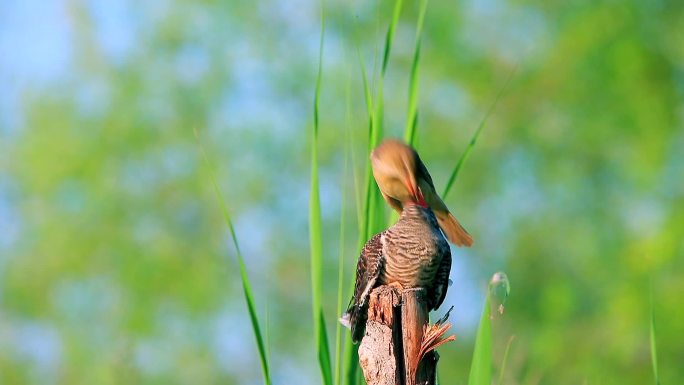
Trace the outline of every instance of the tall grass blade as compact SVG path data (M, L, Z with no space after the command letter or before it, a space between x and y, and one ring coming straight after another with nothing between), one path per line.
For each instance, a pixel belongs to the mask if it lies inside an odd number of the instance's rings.
M510 350L510 349L515 338L515 335L512 335L509 339L507 343L507 344L502 361L501 368L498 381L498 385L503 385L503 380L507 363Z
M387 31L383 53L383 60L377 87L376 97L374 105L367 77L363 58L359 55L361 69L369 123L368 153L379 144L383 136L384 109L383 80L386 72L392 45L402 6L402 0L397 0L394 7L393 16ZM373 178L369 159L366 159L366 184L363 214L365 218L359 231L359 245L358 250L360 251L366 241L376 233L383 230L385 224L383 200ZM358 363L358 355L357 348L351 343L351 339L348 334L345 340L345 385L357 384L359 380ZM354 282L352 277L348 292L351 294Z
M338 259L338 276L337 299L336 314L342 314L344 304L343 300L344 284L345 230L345 215L346 189L342 187L342 200L340 210L339 252ZM340 322L336 322L335 354L334 381L334 385L339 385L341 380L341 374L342 358L341 354L342 348L342 326ZM347 140L347 148L345 152L345 159L342 186L346 182L346 178L349 165L349 160L350 142ZM346 135L349 136L348 130Z
M409 144L413 146L415 143L415 139L417 122L417 118L418 82L418 74L421 46L422 29L427 8L428 0L422 0L417 23L415 47L409 82L409 95L406 126L404 136L404 140Z
M363 247L364 243L377 232L381 231L385 224L382 220L384 212L382 204L382 197L377 187L373 178L370 160L366 156L365 169L366 174L364 207L362 212L365 220L361 221L361 226L359 234L359 251ZM363 59L359 54L359 58L361 70L369 124L368 129L368 143L367 152L370 153L373 148L377 146L382 139L382 128L380 118L383 112L383 108L381 102L382 94L381 90L382 86L382 77L380 78L377 98L374 105Z
M363 58L359 51L359 61L362 74L362 82L368 117L368 142L367 153L369 153L373 147L374 135L375 119L372 96L370 88ZM360 250L367 238L367 234L369 231L369 211L371 196L369 189L368 179L371 174L370 162L366 159L365 166L365 174L366 176L364 197L362 213L363 218L359 232L359 250Z
M657 347L656 339L655 316L655 312L653 302L653 296L651 291L651 299L650 322L650 349L652 365L654 376L655 384L660 385L658 370Z
M383 60L377 85L375 101L376 100L374 111L369 110L369 113L372 117L371 121L372 123L370 133L369 150L375 147L382 140L384 125L384 78L386 73L396 28L398 23L402 8L403 0L396 0L391 21L387 30L383 52ZM372 180L372 176L368 178ZM364 86L367 88L367 84ZM369 168L370 163L368 162Z
M442 198L445 199L450 191L463 165L476 143L488 119L492 114L501 97L511 81L517 68L517 64L511 71L506 81L497 94L493 102L480 122L468 145L456 164L445 187Z
M397 24L401 13L402 5L402 0L396 0L392 18L386 36L384 49L383 60L381 71L381 75L384 76L388 63L391 49Z
M326 385L333 385L333 381L331 365L331 361L329 343L325 326L325 318L322 308L319 314L319 319L318 321L320 326L318 336L318 343L319 349L318 356L321 369L323 384Z
M496 308L503 314L504 304L510 293L510 284L505 273L501 272L497 272L492 277L489 283L483 311L481 317L476 336L475 344L469 378L468 385L491 385L492 377L492 329L491 320L493 319L492 308L492 303L497 304Z
M376 147L381 141L384 135L384 80L388 65L394 37L403 5L403 0L396 0L392 16L386 35L385 44L383 51L383 60L380 74L377 85L375 104L375 109L368 112L372 115L372 123L370 132L369 151ZM385 207L382 196L376 185L372 175L369 161L367 161L367 205L367 224L364 242L375 234L383 230L388 223L388 219L385 215Z
M492 373L492 336L491 319L490 292L488 289L483 310L477 332L469 378L468 385L491 385Z
M311 139L311 185L309 215L310 231L312 302L314 329L314 335L322 378L325 385L332 385L332 372L329 346L321 300L323 288L322 283L322 234L318 171L318 162L317 155L319 124L319 107L322 71L323 46L325 26L325 18L322 10L321 21L321 29L318 72L316 80L313 110L313 123Z
M357 228L360 229L363 227L363 208L360 185L361 185L359 174L356 169L356 156L353 144L352 143L352 135L350 134L350 130L347 130L347 144L351 158L351 166L354 189L354 198L357 218ZM348 83L346 98L347 98L347 123L348 127L352 127L353 125L351 117L352 116L351 107L351 95L350 84ZM364 83L365 81L365 71L364 73ZM367 99L371 98L368 95Z
M338 286L337 307L336 305L337 314L342 314L344 304L343 300L344 286L343 284L344 276L344 214L341 215L340 234L340 247L338 269ZM340 384L341 378L342 356L342 326L338 321L336 327L335 351L334 384L336 385Z
M366 179L362 215L360 222L358 242L358 251L362 248L367 239L367 235L371 226L371 216L369 212L372 198L370 187L368 179L371 174L370 163L367 159L365 165ZM345 342L344 368L345 378L344 385L352 385L357 383L358 361L357 347L353 345L349 334L346 335ZM372 148L372 144L374 140L374 113L372 96L370 88L363 58L359 50L358 52L360 68L362 75L363 88L368 117L368 152ZM352 297L355 277L352 275L347 291L348 297Z
M358 351L356 346L352 343L350 334L346 332L346 336L344 340L344 364L343 368L344 378L344 385L354 385L358 383L357 379L358 367Z
M271 360L271 343L270 345L271 337L270 315L269 310L269 299L267 295L266 301L266 305L264 309L264 344L266 349L266 353L267 361L270 362Z
M229 230L236 252L242 286L245 299L256 342L265 384L270 385L271 381L268 354L261 331L256 311L255 303L251 287L237 237L232 220L215 177L213 169L207 153L200 140L198 132L195 128L195 136L206 164L215 193L220 204L224 220Z

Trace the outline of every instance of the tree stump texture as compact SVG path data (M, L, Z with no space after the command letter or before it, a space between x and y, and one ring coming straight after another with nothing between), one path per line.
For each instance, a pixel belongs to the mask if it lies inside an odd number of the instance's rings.
M456 337L441 338L450 326L447 322L428 326L428 313L424 289L404 289L391 285L385 285L372 290L369 299L368 317L365 334L359 347L359 360L367 385L434 385L438 356L434 349L443 343L454 339Z

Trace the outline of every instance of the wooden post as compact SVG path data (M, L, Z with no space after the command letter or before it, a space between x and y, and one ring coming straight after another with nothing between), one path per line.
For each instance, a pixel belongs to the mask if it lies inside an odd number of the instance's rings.
M444 339L440 339L448 328L448 323L435 328L428 325L428 314L424 289L402 289L392 285L385 285L377 288L371 292L369 300L368 318L365 335L361 342L359 349L360 365L368 385L434 385L438 355L432 349L449 340L453 340L454 336Z
M401 295L394 287L386 286L381 286L371 292L369 300L368 319L366 325L366 331L359 347L359 359L367 385L397 385L402 384L403 372L402 361L397 359L401 354L401 345L397 346L396 341L402 341L394 335L401 330L394 327L395 323L400 323L400 310Z

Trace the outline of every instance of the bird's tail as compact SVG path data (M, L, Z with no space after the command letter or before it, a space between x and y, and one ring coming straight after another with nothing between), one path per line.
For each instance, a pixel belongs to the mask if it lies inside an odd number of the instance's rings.
M471 246L473 242L472 238L452 214L448 211L434 210L440 227L448 240L457 246L465 246L467 247Z
M359 342L363 337L365 332L366 317L367 317L366 311L357 305L353 305L340 317L339 321L342 325L350 329L351 333L352 341L355 343Z

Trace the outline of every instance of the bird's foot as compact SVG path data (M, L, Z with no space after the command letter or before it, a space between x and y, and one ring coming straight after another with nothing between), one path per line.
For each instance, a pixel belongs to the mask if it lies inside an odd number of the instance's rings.
M400 283L396 282L392 282L387 285L401 292L405 289L404 288Z

